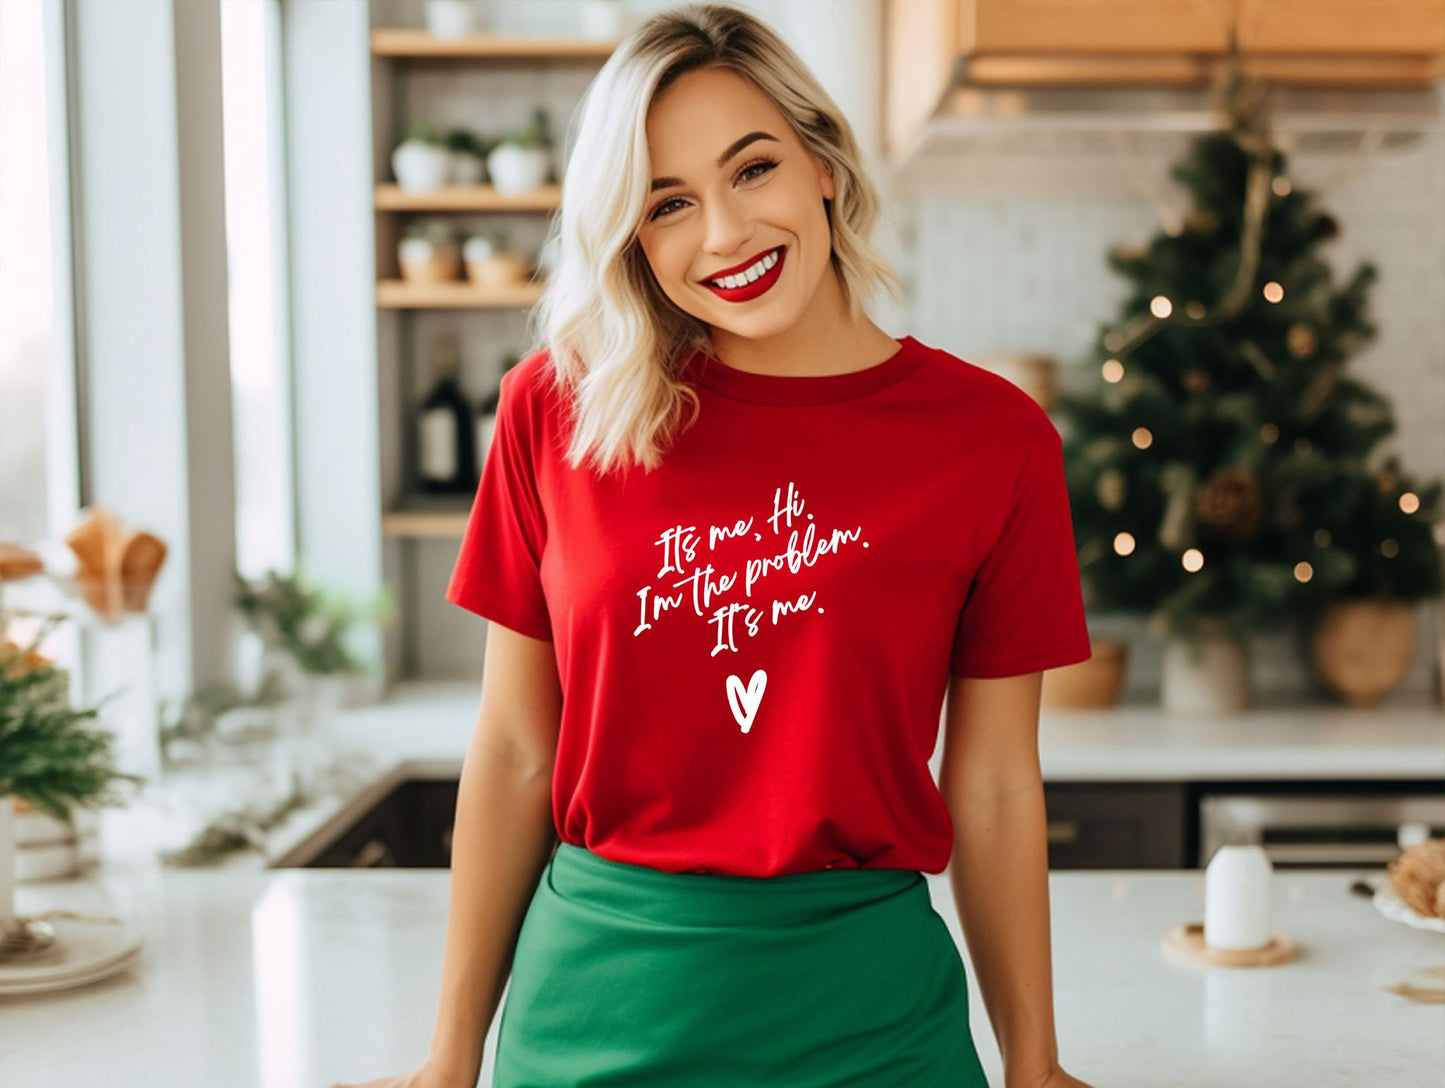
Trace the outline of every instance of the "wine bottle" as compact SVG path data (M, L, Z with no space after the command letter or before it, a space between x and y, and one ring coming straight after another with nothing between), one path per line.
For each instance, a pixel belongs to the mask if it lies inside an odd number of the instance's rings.
M479 464L484 462L491 445L499 402L500 390L496 387L479 404L476 420L476 447ZM516 355L507 355L505 359L504 370L510 370L521 358Z
M418 473L420 490L427 493L462 493L474 490L477 480L474 435L470 426L471 409L458 383L460 356L457 338L450 336L439 339L435 349L433 367L437 380L421 405L418 428Z

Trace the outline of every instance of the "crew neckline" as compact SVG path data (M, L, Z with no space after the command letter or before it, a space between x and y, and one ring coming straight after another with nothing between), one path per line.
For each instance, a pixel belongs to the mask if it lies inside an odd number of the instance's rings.
M927 349L911 335L899 336L900 348L880 363L854 371L819 376L775 375L746 371L731 367L703 349L698 349L687 365L698 384L730 398L758 403L785 405L810 405L831 403L860 397L881 389L901 379L921 365L927 356Z

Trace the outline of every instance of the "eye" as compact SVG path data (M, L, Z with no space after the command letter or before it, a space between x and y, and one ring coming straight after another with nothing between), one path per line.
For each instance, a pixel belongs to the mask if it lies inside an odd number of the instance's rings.
M741 168L736 176L736 180L753 180L769 172L778 165L777 161L769 158L760 158ZM657 206L648 217L649 222L655 220L667 214L672 214L667 210L673 203L686 203L679 198L669 198Z

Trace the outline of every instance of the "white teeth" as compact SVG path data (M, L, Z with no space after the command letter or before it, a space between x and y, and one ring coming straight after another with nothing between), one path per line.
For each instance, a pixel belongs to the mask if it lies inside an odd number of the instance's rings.
M725 288L735 288L754 281L769 270L777 263L778 253L774 251L742 273L736 275L710 281Z

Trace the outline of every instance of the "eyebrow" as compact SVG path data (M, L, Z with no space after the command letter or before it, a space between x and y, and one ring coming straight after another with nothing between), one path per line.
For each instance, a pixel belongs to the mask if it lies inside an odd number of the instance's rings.
M740 138L727 147L717 159L716 164L719 168L753 142L762 139L777 141L776 137L762 131L754 131ZM655 192L661 189L685 184L682 178L670 176L652 179L649 191Z

